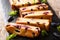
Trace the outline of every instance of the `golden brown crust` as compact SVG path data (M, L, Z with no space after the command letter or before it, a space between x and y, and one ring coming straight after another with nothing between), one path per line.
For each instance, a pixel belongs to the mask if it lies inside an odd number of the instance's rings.
M40 3L39 0L34 0L36 1L32 0L9 0L11 6L13 7L14 6L13 5L18 8L24 6L32 5L35 4ZM15 8L11 8L13 9Z
M43 11L34 11L26 12L22 12L21 15L23 18L28 18L39 19L49 19L51 23L53 14L51 11L52 10L45 10Z
M40 29L39 27L32 26L20 24L10 23L10 25L9 23L7 27L6 25L6 30L10 32L11 33L16 33L18 35L23 36L26 37L24 36L28 37L32 37L30 38L37 37L39 35Z
M49 29L48 26L49 28L49 20L47 19L35 19L23 18L18 18L16 22L16 23L21 24L31 25L40 27L41 29L45 29L44 26L48 28L45 30Z
M21 7L19 10L21 11L19 12L25 12L28 11L26 12L30 11L34 11L43 10L47 10L48 9L48 5L44 3L36 5L34 5L25 7Z

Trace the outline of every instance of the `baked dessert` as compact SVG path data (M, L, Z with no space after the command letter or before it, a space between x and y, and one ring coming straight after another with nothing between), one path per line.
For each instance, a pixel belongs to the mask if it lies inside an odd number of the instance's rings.
M48 5L44 3L36 5L35 5L24 7L22 7L18 10L20 10L20 12L32 11L43 10L47 10L48 9Z
M52 20L53 12L52 14L51 10L45 10L43 11L36 11L24 12L21 13L22 17L27 18L32 18L43 19L47 19Z
M18 7L30 5L38 3L40 3L40 1L38 0L9 0L10 4L13 8L15 7L19 8Z
M18 35L25 37L25 36L27 37L34 38L32 37L37 37L39 35L40 29L39 27L32 26L20 24L12 23L8 23L10 24L6 25L6 30L11 33L16 33Z
M39 28L49 30L49 25L50 23L48 19L35 19L23 18L18 18L16 22L17 24L21 24L30 25L41 27Z

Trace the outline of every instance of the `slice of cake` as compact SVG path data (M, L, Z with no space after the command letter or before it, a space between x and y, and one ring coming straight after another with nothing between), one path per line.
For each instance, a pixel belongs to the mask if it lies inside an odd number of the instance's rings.
M21 24L31 25L41 27L39 28L44 29L48 30L49 28L49 23L50 23L48 19L35 19L23 18L18 18L16 22L16 23Z
M13 8L15 7L19 8L18 7L30 5L38 3L40 3L40 1L38 0L9 0L10 4Z
M21 13L22 17L27 18L31 18L42 19L47 19L52 20L53 13L49 10L44 10L46 11L35 11L27 12L23 12Z
M32 11L43 10L47 10L48 9L48 5L44 3L36 5L35 5L24 7L22 7L18 10L20 10L20 12Z
M18 35L25 37L31 37L29 38L37 37L39 35L40 29L39 27L26 25L13 23L8 23L10 24L6 25L6 30L11 33L16 33Z

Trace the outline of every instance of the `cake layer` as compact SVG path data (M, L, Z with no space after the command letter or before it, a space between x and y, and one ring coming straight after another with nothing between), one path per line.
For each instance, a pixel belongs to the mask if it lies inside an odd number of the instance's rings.
M26 37L24 36L29 37L33 37L31 38L36 37L39 35L40 29L39 27L32 26L20 24L13 23L9 23L6 27L6 30L11 33L16 33L18 35L22 36Z
M18 10L20 10L20 12L32 11L44 10L47 10L48 9L48 5L44 3L36 5L35 5L24 7L22 7Z
M47 19L52 20L53 12L52 14L51 10L46 10L44 11L36 11L24 12L21 13L21 16L25 18L31 18L42 19Z
M14 8L14 6L17 7L25 6L34 4L39 3L41 2L38 0L9 0L11 6Z
M18 18L16 22L16 23L21 24L31 25L41 27L39 28L49 30L49 25L50 23L48 19L35 19L23 18Z

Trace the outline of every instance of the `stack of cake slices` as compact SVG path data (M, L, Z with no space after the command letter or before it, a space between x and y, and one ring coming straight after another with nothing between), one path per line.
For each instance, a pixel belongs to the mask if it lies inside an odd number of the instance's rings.
M49 30L49 26L52 21L52 18L53 14L51 10L48 10L49 6L48 5L44 3L40 3L40 1L38 0L9 0L11 5L11 8L14 10L19 9L19 13L20 17L17 18L16 23L9 23L6 27L7 31L9 31L11 33L16 33L21 36L32 37L37 37L39 35L40 31L44 29L44 30L48 31Z

